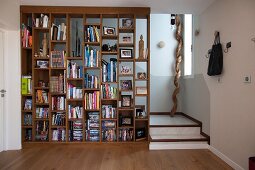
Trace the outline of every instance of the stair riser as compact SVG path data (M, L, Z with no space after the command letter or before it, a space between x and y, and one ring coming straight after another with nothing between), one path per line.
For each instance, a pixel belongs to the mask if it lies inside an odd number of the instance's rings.
M209 145L208 146L207 142L202 142L203 141L199 142L151 142L149 146L149 149L152 150L158 150L175 149L208 149Z
M179 135L196 135L200 134L200 127L151 127L150 130L150 135Z

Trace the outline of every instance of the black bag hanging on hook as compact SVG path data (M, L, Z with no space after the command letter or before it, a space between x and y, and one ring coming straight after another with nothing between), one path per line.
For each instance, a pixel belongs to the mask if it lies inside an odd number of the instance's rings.
M222 73L223 65L223 53L222 46L220 42L220 35L218 31L215 36L214 44L213 44L210 55L208 67L207 73L209 76L220 75Z

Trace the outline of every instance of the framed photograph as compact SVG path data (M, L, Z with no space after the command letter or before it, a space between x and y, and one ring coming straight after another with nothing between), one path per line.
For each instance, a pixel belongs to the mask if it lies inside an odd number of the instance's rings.
M141 95L146 95L147 93L147 87L136 87L136 94Z
M144 72L138 72L137 75L137 79L146 79L146 73Z
M131 116L128 116L124 117L120 117L120 126L133 126L133 118Z
M121 95L121 106L124 107L131 107L131 97L133 96L129 95Z
M132 28L133 26L133 19L127 18L123 19L122 20L122 28Z
M125 59L129 58L129 59L133 58L132 53L132 49L120 49L120 58Z
M121 90L132 90L132 80L120 80Z
M103 31L104 35L115 35L115 28L113 27L103 27Z
M36 65L38 68L48 68L49 64L49 62L44 60L37 60Z
M133 43L133 33L122 33L120 34L119 35L119 43Z
M135 130L135 134L136 140L142 140L146 138L146 133L144 132L146 132L145 128L138 128Z
M136 105L135 108L135 114L136 118L146 118L145 105Z
M132 74L132 70L131 67L127 66L121 66L120 71L121 74Z

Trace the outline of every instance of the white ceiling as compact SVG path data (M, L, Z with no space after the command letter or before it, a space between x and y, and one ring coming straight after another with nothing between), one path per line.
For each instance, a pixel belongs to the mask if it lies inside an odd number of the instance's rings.
M21 5L34 5L55 6L106 6L127 7L151 7L151 13L173 13L182 14L186 13L199 14L212 4L215 0L19 0L21 1Z

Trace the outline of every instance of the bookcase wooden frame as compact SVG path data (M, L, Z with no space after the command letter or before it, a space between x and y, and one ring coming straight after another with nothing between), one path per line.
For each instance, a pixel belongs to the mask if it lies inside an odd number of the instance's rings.
M49 17L49 23L48 28L32 27L32 47L23 47L21 42L21 76L30 74L32 77L32 94L22 94L21 99L22 109L21 107L22 144L38 142L35 137L36 125L36 121L48 121L48 137L47 141L38 141L41 143L78 143L73 141L69 141L69 122L74 120L68 118L68 104L72 103L76 106L83 106L83 116L78 120L82 120L82 139L79 143L91 142L86 140L86 118L87 112L99 112L100 117L99 135L100 139L98 143L111 142L102 140L102 121L114 121L116 125L116 140L112 143L127 143L119 139L119 133L123 129L133 129L133 138L129 142L149 142L149 124L150 102L150 52L150 8L144 7L85 7L41 6L20 6L20 22L27 24L29 19L32 20L41 14L47 14ZM84 65L84 48L86 44L100 47L99 67L83 68L83 76L86 71L94 69L99 70L100 85L109 83L102 83L102 70L101 61L104 55L114 55L117 60L117 73L116 82L109 82L116 85L118 94L116 99L105 99L101 98L101 89L85 89L84 77L80 78L70 78L64 77L67 86L67 82L74 82L83 88L83 99L67 99L67 92L61 93L56 93L50 92L50 77L59 73L65 72L68 66L61 68L53 68L49 66L48 68L36 68L36 61L41 60L50 61L50 58L34 57L35 53L39 53L39 33L48 33L49 56L57 43L65 46L66 56L64 61L70 60L81 61ZM136 19L147 19L147 42L148 54L146 59L139 59L136 55L136 30ZM81 43L81 57L71 57L71 34L70 29L71 18L79 18L83 20L83 37ZM130 91L132 95L131 107L121 107L120 101L122 92L119 87L120 77L130 77L133 82L132 89ZM66 27L66 40L51 40L51 33L50 28L55 18L64 18ZM98 91L100 92L99 109L84 109L84 93ZM100 27L100 38L99 42L84 42L84 26L93 25ZM141 118L136 118L135 114L136 96L141 97L145 97L146 103L143 104L146 106L147 117ZM110 18L118 20L115 31L115 35L105 35L103 31L103 18ZM117 106L117 114L115 118L107 119L102 118L102 104L109 104ZM65 96L65 110L52 110L51 98L54 96ZM52 114L57 112L65 113L65 126L52 126ZM136 79L136 64L141 62L146 64L146 71L147 79ZM101 50L103 44L103 40L115 40L117 45L117 51L106 52ZM65 129L65 141L52 141L52 129L61 128ZM41 104L36 103L36 90L46 90L48 93L48 98L49 102ZM43 118L39 119L35 117L36 106L49 107L49 113L48 118ZM130 62L133 67L133 74L120 74L119 67L121 62ZM147 94L140 96L135 93L136 86L136 81L145 81L147 89ZM131 114L132 122L131 126L120 127L119 125L122 114L127 117L126 113ZM120 43L120 33L133 33L133 43ZM120 25L120 18L129 18L133 20L133 28L122 28ZM127 48L132 49L133 57L125 59L120 58L120 49L126 49ZM145 128L146 134L144 139L135 140L136 129ZM25 114L32 114L32 125L27 126L23 124ZM27 98L32 99L32 110L24 110L24 103ZM48 81L48 87L38 87L38 80L42 77ZM97 18L100 23L88 23L86 18ZM31 139L27 139L27 132L31 133Z

